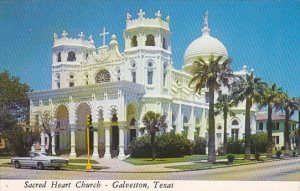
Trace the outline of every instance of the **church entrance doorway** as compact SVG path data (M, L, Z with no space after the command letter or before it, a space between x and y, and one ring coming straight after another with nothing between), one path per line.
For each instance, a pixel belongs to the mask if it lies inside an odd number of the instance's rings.
M116 114L113 114L112 120L111 133L112 140L111 149L111 154L112 158L114 158L118 156L119 150L119 132L118 123L118 119Z

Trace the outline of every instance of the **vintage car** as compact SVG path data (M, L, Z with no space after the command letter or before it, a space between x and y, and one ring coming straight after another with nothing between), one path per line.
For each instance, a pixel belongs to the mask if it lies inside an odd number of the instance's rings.
M26 157L17 157L11 158L11 163L14 164L15 168L28 167L36 168L40 170L44 169L46 167L50 167L56 169L61 169L59 168L68 165L68 160L63 158L62 158L52 155L46 153L34 152L30 152L28 156Z

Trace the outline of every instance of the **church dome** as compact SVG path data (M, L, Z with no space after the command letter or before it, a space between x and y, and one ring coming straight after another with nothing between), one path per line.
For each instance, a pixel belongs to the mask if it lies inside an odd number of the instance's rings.
M187 48L185 52L184 59L184 65L183 67L185 68L192 65L193 61L199 56L203 57L208 56L212 54L216 56L222 56L228 58L228 53L225 47L222 42L221 42L217 39L211 36L210 36L209 32L210 30L208 26L208 16L206 12L206 15L204 19L204 27L202 30L202 36L194 40Z

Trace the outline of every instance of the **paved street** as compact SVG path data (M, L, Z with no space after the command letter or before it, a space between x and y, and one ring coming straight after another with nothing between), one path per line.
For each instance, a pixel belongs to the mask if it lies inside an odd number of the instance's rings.
M256 164L214 169L197 171L178 172L156 173L127 173L105 172L90 172L88 173L84 172L66 171L43 170L41 171L33 169L19 169L4 167L0 167L0 179L92 179L105 180L117 179L132 180L136 179L143 180L232 180L255 181L300 181L300 158L295 159L285 160ZM155 168L154 164L153 168Z

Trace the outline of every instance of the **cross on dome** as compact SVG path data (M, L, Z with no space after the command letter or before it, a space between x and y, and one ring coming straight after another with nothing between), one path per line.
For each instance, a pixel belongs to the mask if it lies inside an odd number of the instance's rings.
M143 9L140 9L138 14L139 18L137 19L141 20L144 19L145 14L146 13L141 10Z
M78 33L79 38L83 40L85 36L83 32L82 31L79 35Z
M202 30L202 34L205 35L209 35L210 30L208 24L208 12L209 14L208 10L207 10L204 17L204 26Z
M155 12L155 16L159 18L163 17L162 16L161 12L160 11L159 9L156 14Z
M103 46L106 46L105 41L105 36L109 34L109 32L106 32L105 27L103 27L103 32L99 34L101 35L99 36L103 36L102 37Z

